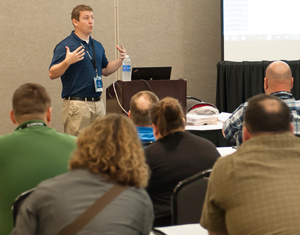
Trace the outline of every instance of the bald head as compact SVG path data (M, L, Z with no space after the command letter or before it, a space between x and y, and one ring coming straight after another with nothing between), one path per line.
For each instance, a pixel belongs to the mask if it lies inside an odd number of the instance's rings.
M140 91L131 98L130 103L130 117L136 126L147 126L151 125L150 114L149 112L150 110L151 105L159 101L158 97L153 93L149 91Z
M286 91L290 92L292 88L293 84L292 72L288 64L282 61L274 61L267 67L266 72L265 82L264 86L266 94L270 94L274 92L282 91Z
M270 96L265 94L261 94L253 97L249 100L249 104L246 109L245 114L245 125L248 130L251 134L272 133L290 132L291 130L290 123L291 119L290 114L290 109L282 100L275 96Z

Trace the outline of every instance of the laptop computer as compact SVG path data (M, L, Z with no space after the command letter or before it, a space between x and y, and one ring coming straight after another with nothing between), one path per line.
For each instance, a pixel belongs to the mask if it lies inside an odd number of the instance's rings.
M171 75L171 71L172 67L134 67L136 68L132 68L132 80L170 80Z

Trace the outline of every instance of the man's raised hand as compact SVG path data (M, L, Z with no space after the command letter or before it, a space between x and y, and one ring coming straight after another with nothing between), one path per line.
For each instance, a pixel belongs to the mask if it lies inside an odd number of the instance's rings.
M125 55L127 55L126 50L123 46L121 43L121 49L117 44L116 47L118 50L120 54L120 57L119 58L123 59L121 60L125 59Z
M85 49L81 46L77 48L77 49L72 52L71 53L69 47L66 46L65 49L66 47L66 54L65 61L70 65L82 60L83 60L85 53Z

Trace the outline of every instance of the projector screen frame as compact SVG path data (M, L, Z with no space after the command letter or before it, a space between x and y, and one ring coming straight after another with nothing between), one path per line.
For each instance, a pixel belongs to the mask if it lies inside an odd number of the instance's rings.
M270 4L271 0L264 1L261 7L256 7L255 3L249 0L244 0L241 6L234 6L240 2L232 1L220 0L221 30L221 61L233 61L237 62L248 61L269 61L280 60L287 61L300 60L300 27L299 29L300 15L298 12L300 8L300 0L292 0L281 6L281 2ZM235 10L239 10L237 16Z
M224 8L223 4L223 0L220 0L221 21L221 61L224 61L224 21L223 19L224 17L223 6Z

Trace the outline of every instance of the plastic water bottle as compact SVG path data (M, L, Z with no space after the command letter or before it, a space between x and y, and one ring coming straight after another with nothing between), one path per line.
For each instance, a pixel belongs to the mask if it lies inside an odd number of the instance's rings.
M131 81L131 60L129 59L129 55L125 55L125 59L123 61L123 81Z

